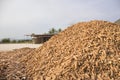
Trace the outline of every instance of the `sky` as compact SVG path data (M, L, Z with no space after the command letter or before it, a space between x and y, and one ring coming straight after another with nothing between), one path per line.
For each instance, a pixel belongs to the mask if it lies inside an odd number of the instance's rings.
M25 34L26 35L34 33L37 34L42 34L47 32L52 28L58 29L59 28L63 29L63 30L69 26L79 22L94 20L103 20L113 22L119 19L120 17L120 0L0 0L0 39L7 38L18 39L22 39L26 38Z

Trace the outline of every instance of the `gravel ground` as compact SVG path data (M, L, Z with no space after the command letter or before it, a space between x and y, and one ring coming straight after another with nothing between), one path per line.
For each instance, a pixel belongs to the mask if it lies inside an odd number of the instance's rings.
M15 49L23 48L26 47L33 48L37 48L43 44L0 44L0 51L9 51Z

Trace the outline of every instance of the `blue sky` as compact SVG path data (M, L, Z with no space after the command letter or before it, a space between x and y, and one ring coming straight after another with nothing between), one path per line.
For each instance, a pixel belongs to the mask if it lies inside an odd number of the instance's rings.
M25 38L25 36L24 35L33 33L40 34L44 33L46 32L53 27L57 29L60 28L64 29L73 24L79 22L83 21L98 20L104 20L113 22L120 18L120 0L0 0L0 39L5 38L10 38L14 39Z

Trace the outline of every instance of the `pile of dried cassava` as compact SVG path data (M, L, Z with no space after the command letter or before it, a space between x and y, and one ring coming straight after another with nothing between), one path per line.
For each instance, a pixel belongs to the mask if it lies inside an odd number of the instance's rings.
M26 73L25 68L25 67L24 63L21 63L21 58L23 61L24 57L27 57L25 56L29 55L34 52L35 49L33 48L20 48L22 49L17 49L12 51L2 52L0 52L0 80L29 80Z
M28 77L31 77L31 79L36 80L120 80L120 26L106 21L99 21L95 20L97 21L84 22L76 24L61 32L53 37L34 52L26 57L23 61L25 64Z

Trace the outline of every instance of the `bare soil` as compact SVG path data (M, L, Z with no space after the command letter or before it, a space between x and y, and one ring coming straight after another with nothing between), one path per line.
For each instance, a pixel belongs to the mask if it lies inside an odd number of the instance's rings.
M0 51L9 51L14 49L18 49L26 47L33 48L37 48L41 45L43 44L26 44L28 43L24 44L20 43L22 44L0 44Z

